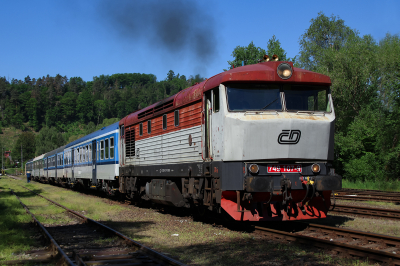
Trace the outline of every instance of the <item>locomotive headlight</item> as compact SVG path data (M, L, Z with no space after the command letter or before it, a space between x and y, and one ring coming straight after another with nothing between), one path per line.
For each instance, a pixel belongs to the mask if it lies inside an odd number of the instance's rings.
M278 66L277 71L277 73L280 78L285 79L289 79L291 76L293 71L292 70L291 66L287 63L282 63Z
M249 171L254 174L258 173L259 169L258 165L256 164L251 164L249 167Z
M320 172L320 165L318 164L314 164L311 166L312 170L313 173L317 173Z

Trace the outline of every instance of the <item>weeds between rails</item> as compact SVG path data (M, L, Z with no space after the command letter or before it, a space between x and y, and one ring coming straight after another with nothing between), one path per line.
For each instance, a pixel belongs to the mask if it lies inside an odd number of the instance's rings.
M74 263L77 264L84 263L85 260L91 263L96 261L101 264L110 262L117 263L137 263L137 265L145 264L150 266L153 265L172 265L179 266L183 264L160 253L148 248L124 235L100 223L88 218L33 191L23 186L22 187L65 210L82 220L84 222L79 224L65 227L51 229L51 235L55 236L53 239L47 231L46 236L51 241L58 251L58 254L63 254L64 260L68 265L74 265L70 261L75 260ZM113 235L118 236L124 242L117 242L116 246L111 246L101 247L101 243L105 236L111 236ZM62 248L56 243L54 239L60 239ZM92 240L97 238L100 242L100 247L96 242ZM40 224L36 218L31 214L35 221ZM98 230L93 231L93 227Z

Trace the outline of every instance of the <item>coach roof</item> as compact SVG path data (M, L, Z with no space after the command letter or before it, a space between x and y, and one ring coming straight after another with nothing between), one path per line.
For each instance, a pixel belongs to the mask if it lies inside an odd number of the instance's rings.
M84 142L88 140L96 137L118 129L119 122L117 122L113 124L96 131L92 133L74 141L66 145L65 148L68 148L77 144Z

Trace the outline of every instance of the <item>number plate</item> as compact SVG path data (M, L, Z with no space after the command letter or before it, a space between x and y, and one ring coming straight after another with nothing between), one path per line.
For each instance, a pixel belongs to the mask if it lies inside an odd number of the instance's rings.
M300 173L302 172L302 168L301 164L289 164L291 165L283 164L280 164L276 165L268 165L268 173Z

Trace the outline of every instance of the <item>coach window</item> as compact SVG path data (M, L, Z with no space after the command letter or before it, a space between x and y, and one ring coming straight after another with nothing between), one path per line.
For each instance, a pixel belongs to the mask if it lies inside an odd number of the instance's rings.
M151 120L148 120L147 123L147 130L148 134L151 134Z
M105 139L105 159L108 159L109 155L109 139Z
M110 140L110 159L113 159L114 157L114 137L111 137Z
M165 113L163 116L163 129L166 130L167 128L167 116Z
M89 160L89 147L90 146L86 145L86 162L90 161Z
M92 160L92 144L89 144L89 162L93 161Z
M104 140L101 140L100 145L100 159L103 160L104 158Z
M82 162L85 162L86 158L86 149L84 145L82 148Z
M174 115L174 124L175 126L179 126L179 110L175 110Z
M97 161L100 160L100 152L99 145L99 141L97 141L97 150L96 148L97 152Z
M139 135L142 136L143 134L143 123L140 123L139 126Z

